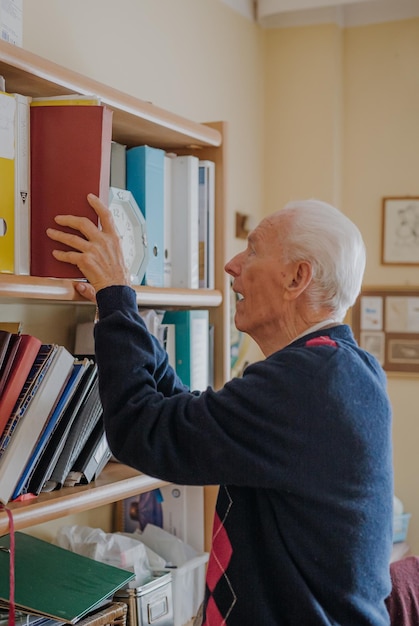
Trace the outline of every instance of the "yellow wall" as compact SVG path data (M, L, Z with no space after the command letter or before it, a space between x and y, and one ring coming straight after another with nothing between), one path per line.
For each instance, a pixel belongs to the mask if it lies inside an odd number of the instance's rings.
M266 125L265 144L266 166L265 185L266 197L265 204L267 212L280 208L289 200L307 197L318 197L335 204L341 205L342 134L343 36L337 25L266 30Z
M345 206L355 218L366 237L369 256L365 285L419 285L419 268L386 266L380 265L381 227L381 199L385 196L419 195L419 19L347 30L345 73L347 84L345 94ZM419 379L399 378L391 377L388 383L394 411L394 444L395 490L412 516L408 539L414 553L419 553L419 502L417 485L419 478L419 457L416 444L419 437Z
M360 226L367 244L368 258L365 285L418 284L417 269L380 266L381 200L384 195L419 195L419 77L419 19L341 30L336 24L264 31L217 0L93 0L24 0L24 47L54 61L179 114L198 121L225 120L229 126L227 157L228 177L226 215L229 256L241 249L243 242L234 238L234 212L253 213L258 219L293 198L317 196L338 205ZM419 553L419 502L415 489L419 466L416 444L419 434L417 411L419 380L389 378L389 389L394 408L394 448L396 492L413 514L409 539L413 551Z
M419 19L403 21L342 29L334 25L268 30L266 34L266 82L267 124L270 131L265 134L267 166L265 181L266 198L265 206L268 213L291 198L316 196L334 202L358 224L366 241L368 256L365 285L419 285L419 268L383 266L380 261L382 197L387 196L419 195ZM389 390L394 412L394 446L395 490L412 516L408 540L414 553L419 553L419 502L416 485L419 479L419 455L416 448L419 437L419 379L389 376Z

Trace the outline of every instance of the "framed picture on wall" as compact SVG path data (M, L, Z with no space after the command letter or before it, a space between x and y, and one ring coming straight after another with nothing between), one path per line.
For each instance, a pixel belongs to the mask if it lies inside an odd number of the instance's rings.
M355 336L360 346L375 356L386 371L401 374L419 374L419 287L364 287L351 312L351 325Z
M410 197L387 197L383 198L382 233L382 264L403 265L419 265L419 197Z

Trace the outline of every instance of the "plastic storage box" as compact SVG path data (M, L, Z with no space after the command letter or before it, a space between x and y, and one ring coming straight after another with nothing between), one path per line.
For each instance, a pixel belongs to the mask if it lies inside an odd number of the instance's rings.
M394 515L393 520L393 543L402 542L406 540L410 518L412 514L406 513L398 515Z
M174 626L183 626L194 617L195 617L204 598L205 586L206 564L209 557L209 553L204 553L189 560L183 565L169 570L172 574L173 601L174 613Z

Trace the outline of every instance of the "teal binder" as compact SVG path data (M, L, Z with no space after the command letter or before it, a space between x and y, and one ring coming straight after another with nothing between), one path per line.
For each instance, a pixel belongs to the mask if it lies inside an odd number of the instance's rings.
M134 578L135 574L121 569L83 556L21 532L15 532L15 597L16 609L49 617L73 624L97 608L101 607L106 599L112 599L113 594ZM9 559L10 535L0 536L0 601L7 604L9 600Z
M146 221L149 256L145 277L145 285L160 287L164 287L164 162L165 152L161 149L144 145L134 147L127 150L126 163L126 187L133 195Z
M175 356L176 362L175 369L182 382L192 390L205 390L209 383L209 363L210 359L209 348L209 312L205 310L179 310L175 311L167 311L163 318L163 324L175 324Z

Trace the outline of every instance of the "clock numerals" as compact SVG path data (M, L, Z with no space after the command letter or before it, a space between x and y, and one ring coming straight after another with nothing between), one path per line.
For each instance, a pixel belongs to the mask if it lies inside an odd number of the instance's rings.
M145 271L148 258L148 252L145 223L144 218L131 192L111 187L110 192L110 201L109 206L112 213L116 229L121 239L121 245L125 264L130 272L133 284L140 284Z

